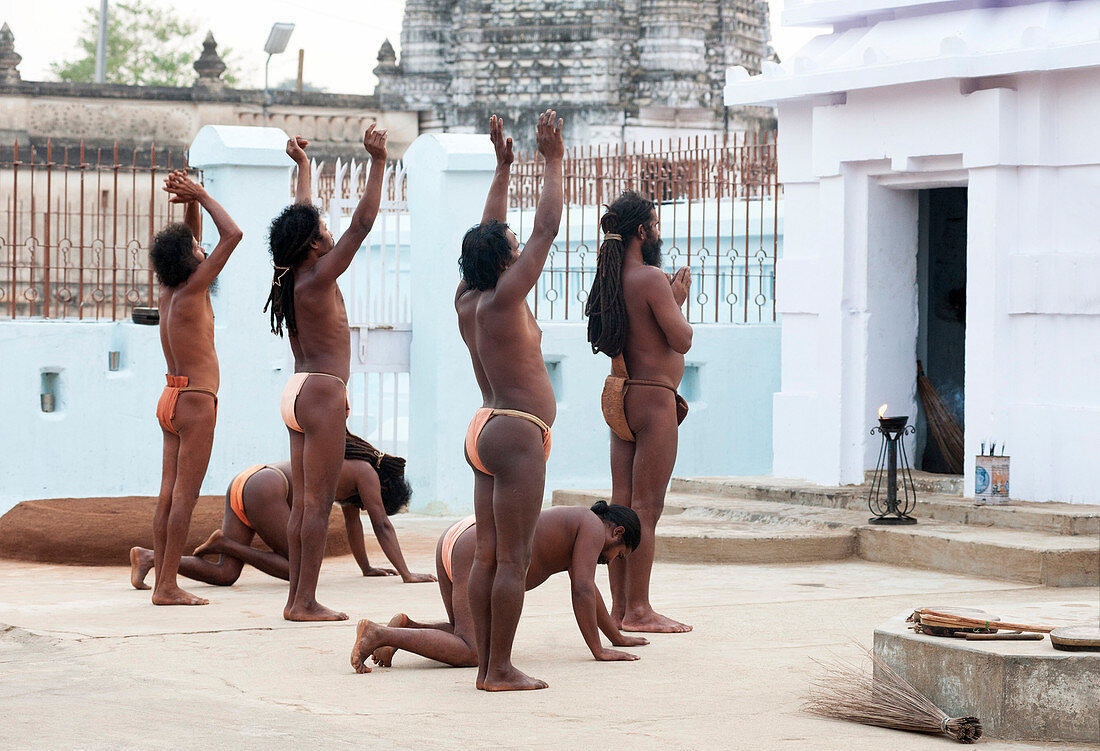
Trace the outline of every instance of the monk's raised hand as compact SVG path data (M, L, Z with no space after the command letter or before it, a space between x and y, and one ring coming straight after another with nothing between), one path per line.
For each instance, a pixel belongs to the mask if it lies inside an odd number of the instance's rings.
M395 570L388 568L374 567L370 567L363 571L363 576L396 576L397 572Z
M287 140L286 153L297 163L307 160L305 149L310 142L298 135Z
M546 160L555 159L560 160L564 154L564 145L561 134L563 121L557 117L557 113L552 110L546 110L539 118L536 130L536 138L538 151Z
M366 130L363 139L364 148L373 160L385 160L387 155L386 143L388 132L386 129L377 129L377 123L371 123Z
M632 661L640 659L637 655L613 649L602 648L599 652L593 655L597 661Z
M187 177L185 171L177 170L169 174L165 181L164 190L172 195L169 203L188 203L199 200L204 190L201 185Z
M503 132L503 119L496 115L492 115L490 119L490 138L495 150L498 165L510 165L514 161L513 142L510 137L505 139Z

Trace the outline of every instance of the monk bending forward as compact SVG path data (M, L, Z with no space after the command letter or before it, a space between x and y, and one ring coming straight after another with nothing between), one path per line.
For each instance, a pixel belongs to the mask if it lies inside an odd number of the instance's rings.
M271 223L270 244L275 271L269 299L272 332L281 336L285 325L295 360L295 371L282 394L281 411L290 439L293 492L293 503L288 521L289 594L283 613L285 619L296 621L344 620L348 616L317 603L316 591L327 535L329 515L339 481L348 408L346 386L350 372L350 332L344 302L336 280L347 270L370 231L379 209L386 155L386 132L370 124L362 141L371 161L366 190L337 244L309 198L310 174L304 139L291 138L286 151L298 165L296 200Z
M236 582L245 562L274 577L289 580L289 563L287 557L287 523L291 506L290 462L254 465L236 476L227 491L223 525L189 556L181 559L179 573L193 579L215 585L228 586ZM404 477L405 460L379 451L358 436L347 433L344 458L336 493L337 501L341 505L351 551L364 576L400 575L406 583L435 581L435 576L410 572L402 555L395 529L387 518L407 506L411 490ZM360 512L365 509L383 551L397 570L371 566L366 553ZM148 589L143 580L153 564L153 551L135 546L131 551L131 582L136 589ZM271 552L250 547L255 534L271 548ZM202 556L219 555L217 562L206 561Z
M167 368L167 383L155 410L163 435L162 480L154 518L154 549L155 583L151 601L158 605L205 605L208 601L182 590L177 583L177 572L195 504L207 469L213 442L220 377L218 360L214 345L214 320L209 291L243 234L227 213L205 190L177 169L165 181L164 189L172 195L171 202L185 204L184 222L167 225L155 238L149 255L160 285L158 302L160 338ZM219 233L219 241L208 259L201 247L201 207L209 213Z
M549 455L556 404L541 350L541 333L525 300L538 279L559 226L562 209L562 123L551 110L540 116L537 126L537 146L545 161L543 188L530 235L521 254L515 234L505 225L510 167L513 160L512 139L504 140L502 122L495 116L490 119L490 136L496 150L497 164L481 223L468 231L463 240L460 264L462 273L455 300L461 335L469 350L483 400L468 428L465 444L466 457L474 472L474 502L477 548L468 588L479 661L476 688L494 690L544 689L548 684L522 673L511 664L511 649L522 607L534 532L543 498L546 461Z
M684 356L692 344L692 329L681 310L690 288L691 276L686 266L670 277L661 271L660 228L652 203L636 193L628 192L612 203L600 222L605 235L598 256L596 273L586 306L589 341L594 352L603 352L613 359L613 375L626 378L625 397L616 405L609 405L605 389L605 420L610 409L620 420L607 419L612 429L611 444L612 501L635 509L643 527L642 545L629 562L615 562L609 569L613 597L612 618L626 631L685 632L691 627L656 612L648 599L654 554L655 528L663 509L666 489L676 460L679 422L686 416L687 404L676 392L684 371Z
M554 507L542 513L537 522L530 565L526 573L525 590L532 590L556 572L569 571L573 609L579 629L594 658L601 661L636 660L636 655L603 647L598 634L601 630L615 647L645 646L647 639L624 635L614 626L594 580L596 565L624 558L639 545L640 526L636 515L628 508L600 501L589 510L578 507ZM384 627L367 620L360 621L351 657L352 666L360 673L372 672L366 661L368 656L378 665L389 667L398 648L460 668L478 664L471 604L467 596L475 554L476 525L472 516L451 527L437 544L436 563L441 595L448 617L448 622L420 624L399 613Z

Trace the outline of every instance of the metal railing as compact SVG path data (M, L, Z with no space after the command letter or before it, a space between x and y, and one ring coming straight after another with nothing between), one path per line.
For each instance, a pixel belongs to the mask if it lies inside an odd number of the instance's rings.
M598 220L608 205L624 190L634 190L654 201L660 221L665 269L670 272L685 264L693 271L693 284L685 311L691 323L755 323L775 321L775 260L781 253L781 188L777 176L775 133L749 133L597 147L577 147L567 152L564 164L565 209L558 237L550 252L545 269L529 300L538 320L580 321L593 277L600 240ZM541 186L542 161L536 153L520 153L514 165L509 202L509 221L523 244L529 234Z
M128 318L133 305L156 306L157 288L147 254L154 235L165 224L182 219L182 210L169 202L160 185L170 169L187 166L185 156L156 150L121 155L117 143L111 148L55 147L48 141L44 150L15 143L12 147L0 147L0 316L11 319L24 318L119 320Z

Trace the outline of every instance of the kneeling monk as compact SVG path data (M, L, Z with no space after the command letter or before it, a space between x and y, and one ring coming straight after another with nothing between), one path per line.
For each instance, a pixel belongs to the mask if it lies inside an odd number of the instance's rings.
M282 580L289 579L287 525L291 504L290 462L254 466L237 475L227 491L223 525L191 556L182 558L179 571L184 576L213 585L228 586L236 582L245 563ZM395 530L387 518L407 506L412 491L404 477L404 459L383 453L348 431L336 495L341 505L351 550L364 576L400 575L406 583L435 581L435 576L410 572L404 560ZM360 511L365 509L383 551L397 570L371 567L366 553ZM135 546L130 552L132 585L138 589L149 589L143 580L153 564L153 551ZM271 552L250 547L256 533L271 548ZM220 555L216 563L202 559L206 555Z
M616 647L648 645L646 638L623 635L614 625L594 580L596 565L625 557L639 546L641 529L637 515L630 508L599 501L588 510L578 507L555 507L541 513L536 525L530 566L527 571L525 587L529 592L557 572L568 571L570 576L573 610L584 640L595 658L600 661L635 660L637 656L602 646L598 632L602 631ZM394 651L401 649L458 667L478 666L474 624L467 592L475 550L474 517L469 517L451 527L437 544L436 563L441 594L449 619L446 623L420 624L401 614L394 616L387 627L365 620L360 621L351 655L352 666L361 674L372 671L365 663L368 656L378 665L390 667ZM492 686L478 685L488 690L494 690Z

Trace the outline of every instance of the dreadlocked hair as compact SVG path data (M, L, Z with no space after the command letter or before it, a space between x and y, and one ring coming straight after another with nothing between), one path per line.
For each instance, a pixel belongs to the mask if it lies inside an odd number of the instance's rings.
M593 353L602 352L612 358L621 354L625 345L628 329L625 299L622 288L622 268L627 242L638 235L638 226L649 224L654 212L653 203L634 191L626 191L606 208L606 212L600 220L600 227L606 236L598 251L596 273L585 306L585 314L588 319L587 334ZM607 234L617 235L622 239L606 238Z
M295 270L308 255L312 241L321 239L321 224L319 210L311 204L296 203L287 207L271 223L269 233L270 250L275 268L271 290L263 311L270 309L271 332L282 337L284 324L291 337L297 335L294 301Z
M387 516L397 513L408 505L411 494L411 488L404 476L406 459L384 453L356 435L346 431L344 460L367 461L377 472L380 484L383 505ZM361 499L355 498L360 501L356 505L362 506Z

